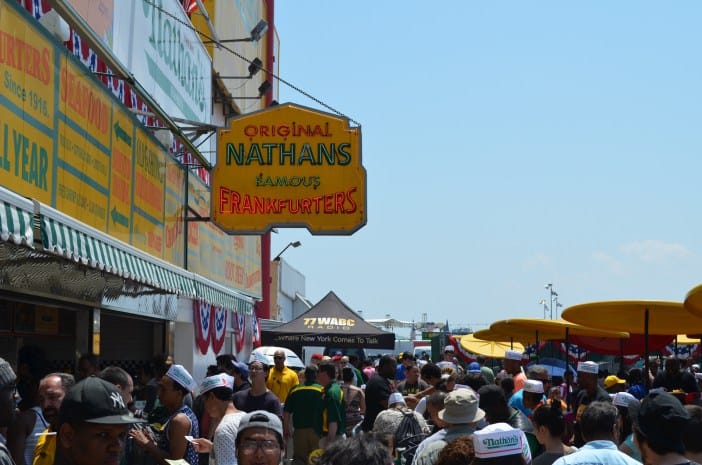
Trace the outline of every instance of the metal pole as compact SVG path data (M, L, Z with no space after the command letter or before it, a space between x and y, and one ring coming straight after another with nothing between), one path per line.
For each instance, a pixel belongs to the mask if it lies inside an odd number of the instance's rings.
M565 375L569 372L569 329L567 326L565 329L565 350L566 348L565 357L565 365L564 378L566 382L566 389L565 393L567 409L569 412L571 408L570 389L571 386L569 380Z
M648 342L649 322L649 312L648 308L645 309L644 328L644 354L645 358L644 363L644 380L647 390L650 389L651 384L649 378L649 346Z

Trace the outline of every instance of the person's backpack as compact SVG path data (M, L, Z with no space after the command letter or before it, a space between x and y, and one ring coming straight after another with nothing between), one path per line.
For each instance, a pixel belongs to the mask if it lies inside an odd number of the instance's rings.
M417 447L427 436L422 429L420 424L413 411L408 409L402 409L403 417L394 435L394 440L395 450L402 455L403 463L409 464L412 463Z

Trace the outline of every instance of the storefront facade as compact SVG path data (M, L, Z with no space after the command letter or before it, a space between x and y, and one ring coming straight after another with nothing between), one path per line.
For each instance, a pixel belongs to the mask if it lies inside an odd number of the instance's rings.
M140 365L148 363L156 354L169 355L201 377L218 353L237 353L247 357L253 343L256 321L252 306L261 293L259 237L228 236L211 224L200 220L209 210L209 186L200 166L194 168L176 141L164 146L148 127L155 120L135 116L134 108L149 110L125 82L105 77L104 66L73 31L69 47L49 34L36 19L49 11L43 3L0 0L0 69L7 84L0 89L0 265L0 356L14 362L20 346L37 345L46 352L52 369L72 372L80 354L98 354L103 365L115 364L135 373ZM204 350L195 343L205 328L211 342Z

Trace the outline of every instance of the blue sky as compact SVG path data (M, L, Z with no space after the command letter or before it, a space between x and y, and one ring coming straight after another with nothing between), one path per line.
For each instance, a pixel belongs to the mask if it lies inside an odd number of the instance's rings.
M306 276L306 296L316 303L330 290L369 319L390 315L399 319L441 321L482 329L499 318L544 316L539 300L550 298L543 285L552 282L564 307L584 302L613 299L683 300L688 290L702 282L701 250L702 150L702 69L700 58L702 3L690 1L548 2L288 1L278 0L275 13L280 45L280 76L362 124L364 165L368 173L368 225L350 237L311 236L305 229L283 229L271 239L273 255L290 241L301 240L302 247L285 251L285 260ZM324 109L281 83L279 100Z

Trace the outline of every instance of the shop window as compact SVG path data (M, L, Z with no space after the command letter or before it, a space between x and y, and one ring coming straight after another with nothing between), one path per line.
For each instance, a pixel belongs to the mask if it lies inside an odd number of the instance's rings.
M11 327L15 333L24 333L37 335L74 337L75 331L75 313L65 309L25 303L9 303L13 308L13 312L0 312L0 314L14 315L14 323Z

